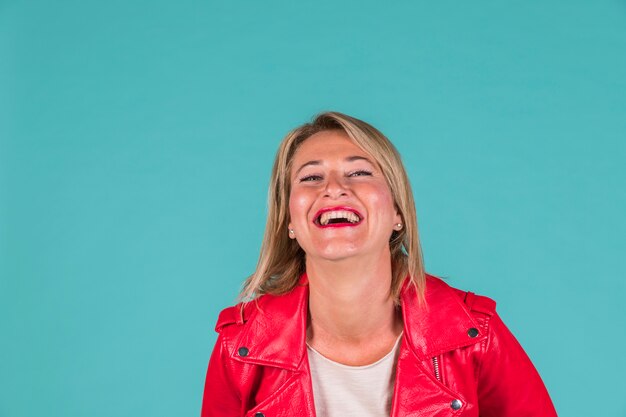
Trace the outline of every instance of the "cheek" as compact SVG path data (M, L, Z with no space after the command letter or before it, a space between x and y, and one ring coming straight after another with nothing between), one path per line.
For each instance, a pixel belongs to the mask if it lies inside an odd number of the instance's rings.
M300 221L302 216L305 215L306 211L307 200L305 196L300 193L295 192L290 195L289 202L289 210L291 221L295 222Z
M395 212L395 207L392 195L386 184L377 187L371 194L371 199L370 201L374 204L380 209L384 211L391 210L389 211Z

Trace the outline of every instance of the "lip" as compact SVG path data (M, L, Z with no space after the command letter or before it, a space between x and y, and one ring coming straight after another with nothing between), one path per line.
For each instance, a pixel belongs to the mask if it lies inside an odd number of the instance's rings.
M313 218L313 224L320 228L325 228L348 227L354 227L359 225L363 219L363 215L359 212L353 208L346 206L336 206L332 207L326 207L319 210L318 211ZM326 225L322 225L318 223L317 219L324 213L330 211L341 211L347 211L351 212L355 214L360 218L359 222L355 223L330 223Z

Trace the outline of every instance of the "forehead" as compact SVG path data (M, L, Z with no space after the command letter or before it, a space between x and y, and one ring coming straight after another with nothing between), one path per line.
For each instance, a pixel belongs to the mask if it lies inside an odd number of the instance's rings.
M305 163L311 160L321 160L333 158L343 158L351 156L358 156L365 157L374 163L373 157L355 143L346 133L340 130L331 130L316 133L305 140L299 145L293 157L293 164L294 166L300 163Z

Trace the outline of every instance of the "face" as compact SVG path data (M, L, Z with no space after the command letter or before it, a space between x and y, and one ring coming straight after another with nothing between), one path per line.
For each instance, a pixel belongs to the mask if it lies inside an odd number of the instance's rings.
M324 131L316 134L305 140L295 153L290 174L291 192L289 200L290 221L289 228L295 232L289 236L296 239L309 259L340 260L357 256L377 256L389 250L389 240L394 229L398 231L402 219L396 209L391 192L380 168L373 158L350 140L346 134L340 131Z

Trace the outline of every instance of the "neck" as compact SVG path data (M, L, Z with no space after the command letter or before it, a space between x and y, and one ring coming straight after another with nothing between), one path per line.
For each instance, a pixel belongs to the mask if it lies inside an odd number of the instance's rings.
M402 330L402 322L397 313L390 291L392 277L390 255L388 251L381 254L380 258L354 259L335 261L319 260L307 258L306 267L309 284L309 309L310 315L309 338L313 339L354 344L369 343L376 338L388 340L397 337Z

